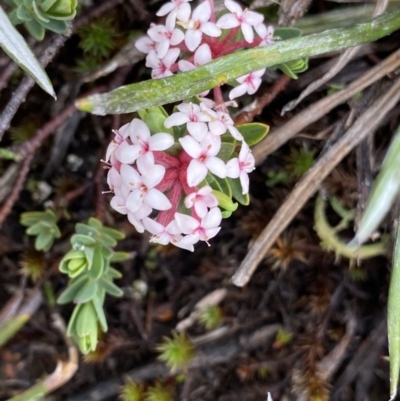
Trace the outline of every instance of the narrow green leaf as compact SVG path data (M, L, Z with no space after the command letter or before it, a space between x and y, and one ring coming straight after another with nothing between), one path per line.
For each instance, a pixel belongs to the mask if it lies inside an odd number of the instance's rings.
M44 90L56 99L55 92L49 79L43 68L30 49L23 38L10 22L4 10L0 6L0 45L9 56L34 79Z
M21 314L21 315L14 317L9 320L4 324L0 327L0 348L18 332L30 318L30 314Z
M112 228L108 227L103 227L103 232L118 241L121 240L123 240L125 238L125 234L122 233L122 232Z
M34 236L38 235L45 231L46 229L42 224L42 222L37 222L29 227L26 231L27 235Z
M87 303L83 304L76 318L76 332L79 337L90 336L93 331L97 331L97 314L91 301Z
M71 244L79 246L93 246L96 244L96 240L93 238L87 235L79 234L74 234L71 238Z
M250 72L284 63L288 61L325 53L373 41L390 34L400 28L400 10L384 14L369 22L360 24L350 28L335 29L312 35L274 43L270 45L237 52L215 60L199 68L166 78L146 81L121 87L111 92L103 94L97 94L78 101L76 105L79 109L101 115L126 113L149 107L165 104L185 99L233 80Z
M47 252L51 247L54 241L54 237L52 233L46 231L41 233L36 237L35 242L35 249L39 251L42 251Z
M360 245L366 241L377 228L389 210L400 191L400 177L399 173L400 165L400 129L399 127L390 146L383 162L381 170L376 179L369 198L366 209L359 225L356 235L351 244L356 245Z
M74 299L74 302L78 304L83 303L89 302L90 301L95 297L97 289L97 283L94 279L87 278L86 282L84 284L76 295Z
M242 188L240 182L240 180L238 179L227 178L227 180L232 190L232 195L239 203L243 205L248 206L250 202L249 194L242 194Z
M400 370L400 224L398 224L396 239L393 257L392 271L391 275L388 299L388 341L390 365L390 396L392 401L396 397L398 386Z
M115 297L121 297L123 294L122 290L120 288L110 281L103 277L104 278L100 278L99 283L104 290L109 294Z
M71 281L69 285L61 294L58 298L57 301L58 304L65 304L73 301L81 289L83 285L87 282L87 278L83 275Z
M92 265L89 272L90 276L96 279L100 277L102 274L104 270L104 259L101 250L97 247L95 248L94 249L94 253L92 261Z
M269 126L265 124L259 123L248 123L237 126L238 131L243 135L245 141L249 146L253 146L263 139L267 134L269 130Z
M113 263L122 262L128 260L132 258L132 255L129 253L125 252L121 252L117 251L119 252L113 252L110 262Z
M97 219L92 217L88 219L88 225L92 227L98 229L96 230L101 230L103 227L102 223Z
M100 324L103 331L104 332L106 332L108 329L106 318L105 316L103 307L100 301L96 296L92 301L93 305L95 310Z
M210 173L208 173L205 180L208 185L214 190L216 190L222 192L223 192L221 187L219 183L217 181L215 177Z

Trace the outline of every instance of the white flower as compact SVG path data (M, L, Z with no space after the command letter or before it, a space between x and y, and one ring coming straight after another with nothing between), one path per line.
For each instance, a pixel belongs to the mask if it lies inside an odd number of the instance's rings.
M156 51L153 50L149 52L148 56L146 58L146 66L152 69L152 78L156 79L166 77L173 75L171 68L177 59L181 51L177 48L173 48L168 50L165 56L161 60L157 55Z
M198 47L194 55L194 63L192 63L186 60L180 60L178 63L179 70L183 72L189 71L205 64L211 61L212 57L211 50L208 44L204 43Z
M193 207L197 215L202 218L207 214L208 208L212 208L218 206L218 201L216 197L212 193L212 188L208 186L205 186L190 194L185 198L184 202L185 206L189 209Z
M139 172L136 171L133 167L123 164L121 167L121 178L126 185L132 189L132 191L126 199L126 209L132 213L140 210L143 204L157 210L169 210L172 206L169 200L162 192L155 188L163 178L165 173L165 167L158 165L149 166L138 162L137 165Z
M166 55L168 50L169 50L170 46L175 46L182 42L185 36L183 32L179 29L175 28L175 16L171 13L166 20L166 25L156 25L150 28L147 32L149 36L155 43L155 49L157 53L158 58L162 59Z
M248 145L244 141L243 143L238 158L231 159L226 166L227 176L231 178L239 178L242 188L242 194L247 194L249 191L249 178L247 173L252 172L255 168L255 160Z
M143 233L144 231L143 219L150 215L153 210L150 206L143 204L142 204L141 208L135 212L131 213L133 212L128 211L127 216L129 221L136 229L139 233Z
M194 138L199 142L204 139L208 131L208 125L204 122L210 121L210 117L201 110L200 106L192 103L183 103L177 106L179 112L174 113L165 120L164 124L166 128L170 128L174 126L179 126L187 123L187 129L190 135Z
M220 225L222 218L221 212L218 207L214 207L202 218L201 222L194 218L185 214L175 213L175 219L179 228L184 234L188 234L180 242L181 245L192 245L200 240L208 243L208 240L214 237L221 229Z
M231 12L222 16L217 22L217 27L224 29L229 29L234 28L240 26L245 39L248 43L252 43L254 38L253 26L257 26L263 22L263 15L246 9L244 11L239 4L231 0L225 0L225 5L227 9Z
M153 50L154 52L156 49L156 44L150 37L146 35L138 39L135 43L135 47L141 52L147 54L151 51Z
M208 133L202 142L197 142L193 137L188 136L178 139L187 154L194 159L189 164L187 171L187 182L190 187L196 186L204 180L209 170L214 174L221 178L226 178L226 166L224 162L216 156L219 152L221 147L221 141L220 137L216 137Z
M210 116L211 120L208 124L209 130L213 135L220 136L224 134L228 130L233 137L237 140L242 141L243 137L235 126L233 121L227 112L217 111L212 110L203 103L200 106L204 113Z
M246 93L250 95L254 94L260 86L262 82L261 78L265 72L266 69L262 69L248 74L237 79L240 85L231 90L228 97L232 100L233 99L241 96Z
M113 209L122 214L127 214L128 212L127 208L126 207L126 200L129 195L130 191L129 187L127 185L121 184L121 186L119 187L115 187L114 191L115 195L114 196L111 200L110 204Z
M164 16L172 12L175 14L177 19L184 22L188 21L190 15L191 9L190 5L187 3L191 1L192 0L171 0L171 1L163 5L157 13L156 15L159 16Z
M153 151L162 151L167 149L173 145L174 141L173 137L167 133L159 133L151 136L150 130L142 120L134 118L126 130L133 145L127 143L120 146L116 152L116 156L121 163L128 164L134 163L138 158L143 163L147 163L150 167L154 162Z
M264 24L260 24L254 27L257 33L262 40L259 45L260 46L270 45L273 42L274 28L271 26L266 27Z
M143 223L147 231L149 231L153 236L150 241L162 244L162 245L166 245L170 242L177 242L182 238L181 233L175 221L171 221L166 227L152 219L148 218L143 219Z
M185 35L185 43L188 49L193 52L197 49L201 42L203 33L209 36L214 37L218 37L221 35L221 31L215 23L209 22L211 15L211 7L208 1L202 3L193 11L191 19L186 22L180 23L187 31Z

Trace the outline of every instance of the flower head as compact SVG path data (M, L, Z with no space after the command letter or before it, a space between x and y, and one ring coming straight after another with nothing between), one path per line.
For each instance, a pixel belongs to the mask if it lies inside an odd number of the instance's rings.
M244 11L239 4L234 1L230 0L225 0L225 6L231 13L226 14L221 17L217 22L217 27L224 29L231 29L240 26L245 39L248 43L252 43L254 39L253 27L257 26L263 22L263 15L246 9Z

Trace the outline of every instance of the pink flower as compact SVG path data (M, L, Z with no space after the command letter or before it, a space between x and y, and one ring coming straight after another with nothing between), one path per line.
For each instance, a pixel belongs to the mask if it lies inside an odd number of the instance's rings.
M211 15L211 7L208 1L204 1L194 10L192 14L192 18L185 22L178 23L184 27L187 31L185 35L185 43L189 50L193 52L197 49L201 42L203 33L209 36L214 37L218 37L221 35L221 31L215 23L209 22Z
M245 39L248 43L252 43L254 38L253 26L257 26L263 22L263 15L246 9L244 11L239 4L231 0L225 0L225 5L227 9L231 12L222 16L217 22L217 27L224 29L229 29L234 28L240 26Z
M121 177L123 181L132 191L128 196L126 200L126 206L127 210L133 213L141 209L142 205L146 205L157 210L168 210L173 206L165 195L155 187L163 179L165 172L165 167L158 165L149 166L141 163L137 163L139 172L136 171L133 167L123 164L121 167Z
M166 25L156 25L150 28L147 32L149 36L155 43L155 48L157 55L161 60L166 55L168 50L169 50L170 46L175 46L182 42L185 36L183 32L179 29L175 28L175 18L174 14L170 14L166 20Z
M264 24L260 24L254 27L257 33L262 40L259 45L260 46L270 45L273 42L274 28L271 26L266 27Z
M262 82L261 78L265 72L265 68L248 74L237 79L240 85L231 90L228 97L232 100L233 99L241 96L246 93L250 95L254 94L258 89Z
M133 145L126 143L119 147L116 152L116 156L121 163L128 164L134 163L137 159L141 159L141 162L146 163L150 166L154 163L153 151L162 151L167 149L174 144L174 138L169 133L160 133L151 135L150 131L146 124L142 120L135 118L132 121L126 131Z
M179 213L175 213L175 219L179 228L184 234L188 234L180 242L181 245L192 245L200 240L206 242L209 246L208 240L214 237L221 229L220 225L222 218L221 212L218 207L214 207L202 218L201 222L190 216Z
M167 77L173 75L171 68L177 59L181 51L177 48L173 48L168 50L165 56L160 60L157 55L156 51L150 51L146 59L146 66L152 69L152 79Z
M156 15L159 16L164 16L172 12L175 14L177 19L184 22L188 21L190 15L191 9L190 5L187 3L191 1L192 0L171 0L171 1L163 5L157 13Z
M210 134L207 134L203 141L199 143L193 137L188 136L178 139L187 154L194 159L190 161L187 171L187 182L190 188L196 186L204 180L209 170L210 172L221 178L226 178L226 166L224 162L216 156L219 152L221 147L221 141L220 137L217 137Z
M114 191L115 195L114 196L111 200L110 204L113 209L122 214L126 214L129 212L128 211L126 207L126 200L129 195L130 191L129 187L125 185L121 184L121 186L119 187L115 187Z
M238 158L231 159L226 166L227 172L227 176L231 178L239 178L242 188L242 193L245 194L249 192L249 178L247 173L252 172L255 168L255 160L248 145L244 142L243 142Z
M218 202L216 197L212 193L212 188L208 186L204 186L195 192L191 193L186 197L184 202L185 206L189 209L193 207L197 215L201 218L207 214L208 208L218 207Z

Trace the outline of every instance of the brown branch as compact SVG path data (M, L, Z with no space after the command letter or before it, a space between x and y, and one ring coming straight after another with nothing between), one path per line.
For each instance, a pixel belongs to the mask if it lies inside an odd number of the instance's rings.
M261 261L279 236L295 217L309 198L314 195L321 183L325 178L352 149L377 128L379 124L385 117L388 112L396 105L400 98L400 78L398 78L387 92L379 97L370 108L369 107L347 132L342 137L338 142L327 151L301 179L280 208L253 244L238 270L232 278L234 284L241 287L247 284Z
M34 154L33 152L27 156L23 162L20 170L19 175L11 192L9 196L3 204L0 209L0 229L3 223L8 216L12 208L17 200L19 195L22 190L28 173L30 169L30 164L33 158Z
M330 111L356 94L391 72L400 67L400 50L397 50L380 63L372 68L346 88L322 99L298 114L282 126L278 128L271 133L263 140L253 148L253 154L256 160L256 164L260 164L266 157L299 133L307 126L323 117Z
M28 93L33 86L35 82L31 77L24 77L0 116L0 142L6 130L8 130L11 121L20 106L25 100ZM67 39L70 36L71 32L70 30L67 34L56 36L49 46L45 50L43 55L38 59L45 68L53 59L59 50L64 44Z
M292 79L288 76L284 74L276 80L272 86L265 91L265 93L255 99L251 104L240 111L235 117L235 125L239 125L253 121L256 116L260 115L264 108L266 106L272 102L276 97L280 93L284 90L291 80Z

